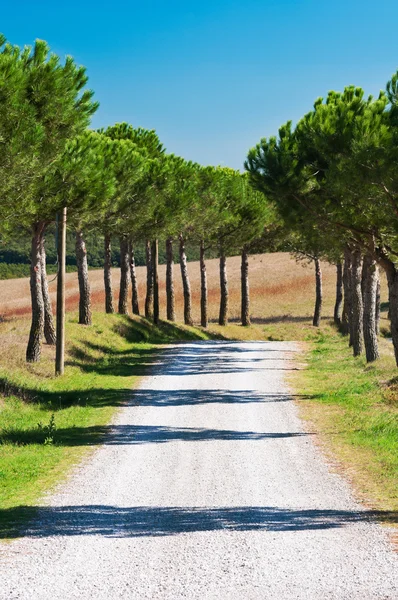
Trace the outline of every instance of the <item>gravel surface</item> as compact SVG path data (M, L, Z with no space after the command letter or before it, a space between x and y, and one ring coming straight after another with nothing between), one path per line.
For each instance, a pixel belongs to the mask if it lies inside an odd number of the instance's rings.
M39 518L30 524L24 537L0 548L0 598L29 600L112 599L260 599L361 600L398 598L398 558L391 548L384 528L373 521L371 513L353 500L348 486L338 474L331 471L313 440L313 434L304 430L283 379L298 349L293 343L268 342L244 343L204 342L173 346L165 350L155 370L133 394L131 404L119 412L106 441L40 509Z

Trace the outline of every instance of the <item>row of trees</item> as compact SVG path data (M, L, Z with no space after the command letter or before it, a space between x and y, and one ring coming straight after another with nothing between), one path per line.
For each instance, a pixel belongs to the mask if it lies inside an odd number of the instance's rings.
M69 57L62 63L42 40L22 50L0 37L0 197L0 236L3 241L27 233L31 235L31 276L32 322L26 358L29 362L39 360L42 337L53 345L55 334L46 276L45 234L62 208L67 207L69 228L74 231L80 295L79 324L91 325L91 307L85 235L93 232L104 238L104 269L105 311L115 311L111 281L112 240L119 239L121 273L118 312L126 315L129 284L132 288L132 313L140 314L135 268L134 251L138 244L146 246L147 284L144 315L159 321L158 259L159 243L165 246L167 319L174 321L173 247L177 243L184 294L184 323L192 324L191 295L185 246L188 241L200 248L201 292L201 325L207 327L207 285L205 256L216 249L220 259L220 325L228 321L228 288L225 257L233 252L242 254L242 324L249 325L248 252L270 247L277 239L297 255L315 261L316 299L313 325L319 325L322 301L321 258L337 265L336 321L348 332L355 356L365 351L368 362L378 359L377 337L380 290L378 266L384 267L388 279L392 338L398 364L398 278L397 255L398 183L396 174L398 123L398 74L394 75L379 98L365 97L362 89L351 87L315 102L313 109L293 128L290 122L280 128L278 136L263 140L248 153L245 174L223 167L204 167L167 153L155 132L121 123L94 132L88 128L97 104L88 88L86 72Z
M337 289L335 319L349 335L355 357L365 352L369 363L379 357L377 336L380 305L379 265L385 270L388 282L391 331L396 360L398 365L398 128L398 72L387 84L386 92L381 92L378 98L366 97L362 89L350 85L342 93L330 92L326 99L319 98L311 111L293 127L290 121L280 128L278 136L263 140L249 152L245 165L254 188L263 192L276 208L284 228L289 232L289 242L294 251L313 258L316 264L318 300L313 323L319 322L321 303L321 276L319 259L324 258L337 265ZM344 291L344 307L341 315L343 287Z
M159 241L165 244L167 259L167 319L174 321L173 245L177 240L184 293L184 321L192 325L191 298L185 246L187 240L200 246L201 290L201 325L207 327L207 287L205 257L209 249L217 248L220 258L220 324L225 325L228 319L228 289L225 256L232 252L242 252L242 323L249 325L249 303L247 254L251 243L262 231L272 212L263 195L251 186L247 175L227 168L202 167L166 152L156 133L124 123L96 131L88 130L90 119L98 105L93 99L93 92L86 89L87 77L84 68L78 67L69 56L63 64L43 41L36 41L34 47L21 49L8 43L1 36L0 69L0 193L0 234L3 241L22 234L31 234L31 276L32 322L26 356L28 361L39 361L43 335L50 345L56 341L46 273L45 233L63 207L67 209L69 226L76 234L76 257L80 293L79 324L91 325L91 308L85 236L88 231L98 232L104 239L104 267L105 309L109 313L114 311L111 277L111 239L119 238L121 274L118 311L127 314L128 286L132 282L132 311L139 315L134 249L136 243L146 243L147 289L144 315L159 320L159 299L157 270Z

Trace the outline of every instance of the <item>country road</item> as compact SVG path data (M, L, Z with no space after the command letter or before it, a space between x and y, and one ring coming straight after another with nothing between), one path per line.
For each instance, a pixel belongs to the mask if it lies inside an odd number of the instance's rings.
M384 528L372 520L372 513L354 500L346 482L330 468L314 441L316 433L305 429L298 416L297 408L288 392L285 376L294 367L298 348L294 343L272 342L198 342L167 347L152 372L132 394L131 402L119 412L105 441L52 496L43 501L38 519L31 523L22 538L0 547L0 598L30 600L112 599L291 600L361 600L398 598L398 555L393 551Z

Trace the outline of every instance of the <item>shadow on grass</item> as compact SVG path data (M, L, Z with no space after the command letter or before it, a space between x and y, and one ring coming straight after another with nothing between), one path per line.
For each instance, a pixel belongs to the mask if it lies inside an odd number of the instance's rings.
M367 510L360 511L321 509L298 510L271 506L242 506L214 508L190 507L143 506L133 507L120 507L109 505L70 506L38 507L20 506L12 509L0 510L0 539L8 539L23 536L34 538L43 538L52 536L82 536L93 535L114 538L173 536L189 532L232 531L262 531L279 532L341 529L353 523L375 522L397 523L398 512L377 511ZM29 523L22 528L21 523Z
M231 441L253 441L271 439L287 439L297 437L306 437L314 434L302 432L264 432L199 428L140 425L103 425L105 426L76 427L57 429L54 435L55 443L65 446L85 446L96 445L100 442L105 445L132 445L155 444L179 441L184 442L202 442L218 440ZM38 428L21 430L13 429L2 431L0 440L4 443L10 443L22 445L43 443L43 434Z
M250 321L254 324L264 324L264 325L268 324L291 323L308 323L308 325L312 325L312 316L294 316L286 314L286 315L271 316L266 318L262 317L252 317Z
M178 324L167 321L160 321L158 325L154 325L154 323L148 319L144 318L134 318L124 317L121 322L115 325L113 331L131 343L143 342L157 344L166 344L174 342L195 341L208 339L213 340L227 340L228 338L219 333L207 331L196 328L187 328Z
M389 302L387 301L383 302L381 302L380 305L380 310L383 311L389 311Z

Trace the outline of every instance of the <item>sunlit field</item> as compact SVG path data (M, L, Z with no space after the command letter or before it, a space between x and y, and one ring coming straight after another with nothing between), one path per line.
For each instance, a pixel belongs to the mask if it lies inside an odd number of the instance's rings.
M288 253L275 253L250 256L251 313L255 321L284 317L310 318L314 296L314 276L312 264L298 263ZM0 314L11 316L28 315L30 310L29 278L0 281ZM240 257L227 258L230 298L230 315L232 320L239 319L240 301ZM209 315L211 320L216 320L218 315L219 289L218 283L219 277L217 260L213 259L207 262L209 285ZM325 299L325 316L331 316L334 298L335 268L326 263L323 268ZM100 311L104 306L103 275L102 270L90 270L93 308ZM200 274L198 262L189 262L189 272L193 295L194 319L200 321L199 307L200 303ZM78 308L78 294L77 273L68 273L66 278L67 309L72 311ZM182 320L183 312L182 286L179 265L175 264L175 280L177 320ZM165 266L160 264L159 275L161 302L161 316L165 318ZM146 267L138 267L137 272L139 284L140 308L144 306ZM115 301L118 296L119 269L114 268L113 273L113 282ZM56 281L53 276L49 276L52 298L55 302Z

